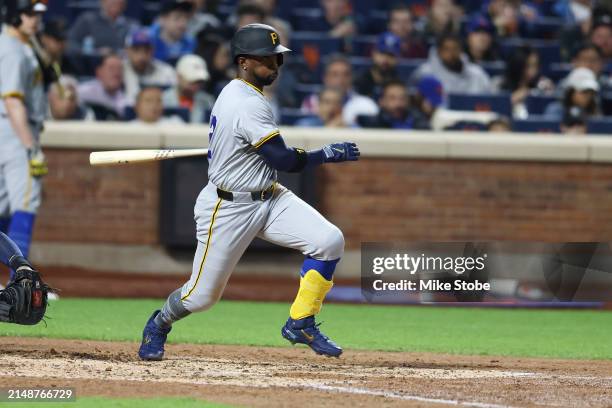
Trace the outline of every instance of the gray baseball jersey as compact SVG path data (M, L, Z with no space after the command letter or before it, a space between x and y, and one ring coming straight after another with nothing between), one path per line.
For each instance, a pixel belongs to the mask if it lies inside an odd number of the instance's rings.
M277 174L255 150L272 138L279 135L278 127L274 121L271 106L260 91L244 81L237 79L230 82L221 92L212 111L209 138L209 183L201 192L194 208L198 245L194 259L191 278L181 289L181 301L186 310L193 312L209 309L220 298L233 269L252 240L257 237L279 245L299 250L305 255L321 260L335 260L342 256L344 248L344 239L341 231L310 206L286 188L276 182ZM274 192L271 198L264 201L252 199L250 192L266 189L274 184ZM233 192L234 200L230 201L218 197L217 187Z
M225 190L242 192L263 190L270 186L277 178L276 170L269 166L261 156L257 154L256 148L271 138L280 134L279 130L273 118L272 108L269 102L259 90L243 80L235 79L225 86L218 98L211 112L211 127L209 137L209 180L217 186Z

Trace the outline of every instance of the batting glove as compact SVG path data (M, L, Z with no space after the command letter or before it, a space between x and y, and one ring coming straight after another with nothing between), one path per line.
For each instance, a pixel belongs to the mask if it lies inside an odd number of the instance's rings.
M37 147L38 148L28 149L29 165L30 175L33 177L40 177L44 176L48 174L48 169L45 157L41 149Z
M356 161L359 159L360 153L359 149L355 143L349 142L343 142L341 143L334 143L326 146L322 148L325 158L325 162L330 162L334 163L348 161Z

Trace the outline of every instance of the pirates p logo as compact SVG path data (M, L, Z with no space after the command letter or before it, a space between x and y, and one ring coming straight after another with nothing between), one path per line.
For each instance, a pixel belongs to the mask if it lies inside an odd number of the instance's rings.
M277 45L276 44L278 40L278 36L275 32L271 32L270 35L272 42L273 45Z

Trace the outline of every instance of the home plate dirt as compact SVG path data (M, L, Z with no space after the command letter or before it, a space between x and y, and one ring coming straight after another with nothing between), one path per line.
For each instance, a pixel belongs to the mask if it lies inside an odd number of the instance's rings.
M296 401L311 406L357 407L362 406L458 406L488 408L536 406L581 407L612 407L612 361L589 361L441 355L436 354L347 351L341 359L327 359L302 348L272 348L232 346L186 345L167 345L167 359L161 362L141 362L136 357L137 344L132 343L16 338L0 338L0 387L76 387L77 396L148 397L175 396L190 397L236 405L269 407L284 406L295 407Z

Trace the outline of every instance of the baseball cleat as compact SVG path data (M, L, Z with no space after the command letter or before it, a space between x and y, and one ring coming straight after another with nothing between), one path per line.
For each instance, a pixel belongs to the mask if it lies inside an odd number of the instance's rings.
M156 310L149 319L143 331L143 339L138 353L141 360L158 361L162 360L164 353L164 345L166 341L168 333L171 331L171 327L164 329L159 327L154 321L155 317L160 313L160 310Z
M342 348L336 344L326 336L320 332L319 327L321 323L317 324L315 322L314 315L306 318L297 320L289 318L281 330L282 336L293 344L299 343L308 345L314 351L318 354L330 357L339 357L343 352Z

